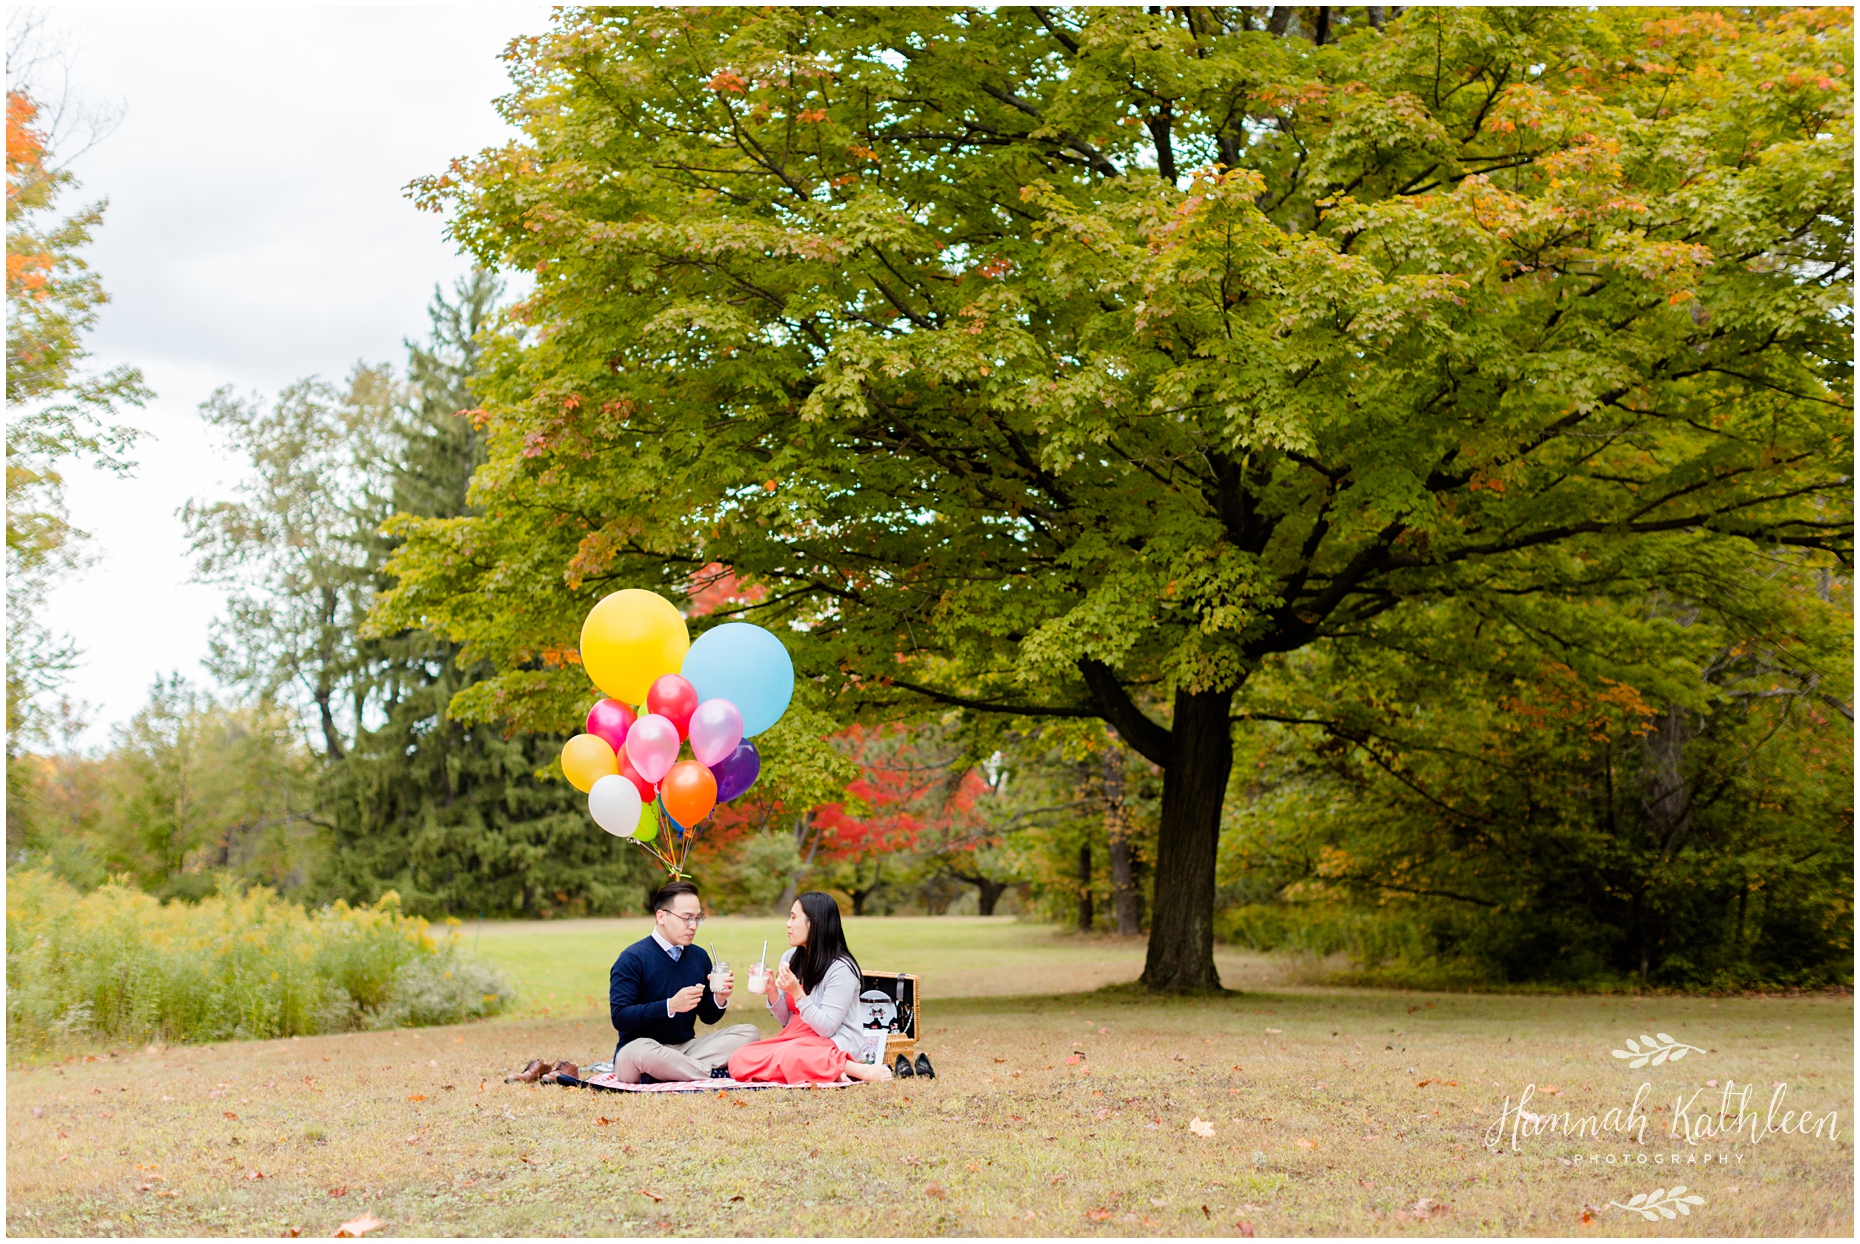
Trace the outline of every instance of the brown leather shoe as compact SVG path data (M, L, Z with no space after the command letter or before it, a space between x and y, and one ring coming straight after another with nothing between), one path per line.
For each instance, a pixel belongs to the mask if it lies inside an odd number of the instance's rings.
M506 1077L505 1083L515 1082L534 1083L549 1069L549 1064L541 1059L530 1059L523 1069Z

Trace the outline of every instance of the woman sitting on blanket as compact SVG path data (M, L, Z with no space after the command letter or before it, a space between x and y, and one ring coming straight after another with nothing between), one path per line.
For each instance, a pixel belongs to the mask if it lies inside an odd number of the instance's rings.
M790 949L784 953L768 996L769 1011L785 1026L777 1036L743 1046L732 1054L727 1065L731 1078L740 1082L764 1081L781 1083L834 1082L844 1077L868 1081L892 1079L890 1068L855 1061L865 1038L854 1014L861 987L861 971L845 942L839 909L833 899L821 892L807 892L797 897L786 924Z

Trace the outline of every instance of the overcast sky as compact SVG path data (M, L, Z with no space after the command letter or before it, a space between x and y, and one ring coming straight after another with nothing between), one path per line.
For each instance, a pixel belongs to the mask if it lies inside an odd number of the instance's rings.
M200 663L222 592L190 581L191 563L177 511L188 499L226 496L245 469L203 427L196 408L220 384L269 393L304 375L340 379L358 359L401 362L403 338L422 336L433 286L464 273L465 263L442 237L442 218L416 211L402 193L407 181L510 136L491 103L509 87L499 55L511 37L547 28L546 7L103 9L58 6L44 15L70 49L73 90L125 106L121 127L71 166L83 185L63 206L107 198L108 214L88 255L112 299L89 343L97 366L138 365L158 397L131 419L148 431L129 480L76 469L68 475L71 521L91 533L98 562L53 593L49 625L74 637L85 654L70 690L94 707L83 744L98 746L145 701L150 681L174 670L208 684Z

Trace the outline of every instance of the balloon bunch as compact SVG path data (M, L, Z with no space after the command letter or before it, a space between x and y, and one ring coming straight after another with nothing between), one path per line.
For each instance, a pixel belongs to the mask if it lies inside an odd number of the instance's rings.
M793 691L793 668L785 648L769 630L749 623L725 623L690 642L684 619L670 602L651 592L629 588L603 597L588 614L581 633L580 656L595 685L607 695L589 710L585 731L566 742L561 759L564 773L576 788L588 794L590 815L605 832L632 840L657 858L675 879L684 875L684 865L703 822L716 807L747 792L760 774L760 755L748 739L772 727L785 712ZM692 758L679 760L681 745L688 742Z

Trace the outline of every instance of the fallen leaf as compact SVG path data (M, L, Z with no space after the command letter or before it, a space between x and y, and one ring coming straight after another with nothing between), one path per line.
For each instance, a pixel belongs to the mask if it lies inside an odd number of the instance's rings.
M327 1196L334 1198L338 1198L344 1196L348 1190L346 1186L334 1187L327 1189Z
M1449 1211L1449 1207L1428 1197L1422 1197L1407 1207L1408 1211L1418 1220L1424 1220L1442 1215Z
M229 1111L224 1111L223 1115L226 1119L235 1120L238 1118L237 1113Z
M299 1238L302 1234L302 1229L298 1227L290 1227L280 1234L280 1238Z
M1166 1207L1169 1203L1166 1199L1156 1198L1150 1198L1150 1202L1153 1207L1161 1208Z
M617 1121L604 1117L599 1117L595 1120L596 1126L607 1125Z
M1078 1065L1082 1060L1081 1055L1068 1055L1064 1061L1068 1065Z
M1237 1224L1237 1233L1240 1237L1247 1238L1253 1238L1255 1235L1255 1229L1254 1224L1250 1221L1242 1221Z
M1317 1141L1306 1138L1299 1138L1296 1142L1298 1147L1309 1150L1314 1150L1317 1146Z
M42 1106L35 1106L30 1108L30 1113L32 1117L38 1118L45 1116L45 1108Z
M261 1172L253 1168L247 1172L244 1178L249 1181L263 1180L266 1176Z
M359 1217L344 1223L335 1231L335 1238L355 1238L386 1225L369 1211Z
M646 1188L642 1188L637 1190L639 1194L647 1197L655 1202L661 1202L665 1199L663 1196Z
M925 1187L925 1195L938 1199L942 1199L946 1197L947 1193L939 1184L932 1182Z
M1113 1217L1113 1211L1102 1208L1095 1208L1087 1211L1087 1216L1090 1221L1097 1222L1101 1222L1106 1221Z
M1063 1172L1047 1176L1050 1185L1056 1186L1065 1181L1067 1175Z
M746 1198L741 1194L734 1194L727 1198L727 1201L732 1202L742 1202Z
M406 1100L414 1102L421 1102L427 1099L423 1094L415 1094L407 1097Z
M1216 1132L1212 1122L1203 1120L1197 1117L1189 1125L1189 1130L1199 1136L1206 1138L1212 1138Z
M1269 1034L1280 1035L1283 1030L1275 1028L1268 1028L1264 1030Z
M993 1061L997 1064L1005 1063L1007 1060L1004 1058L994 1058Z

